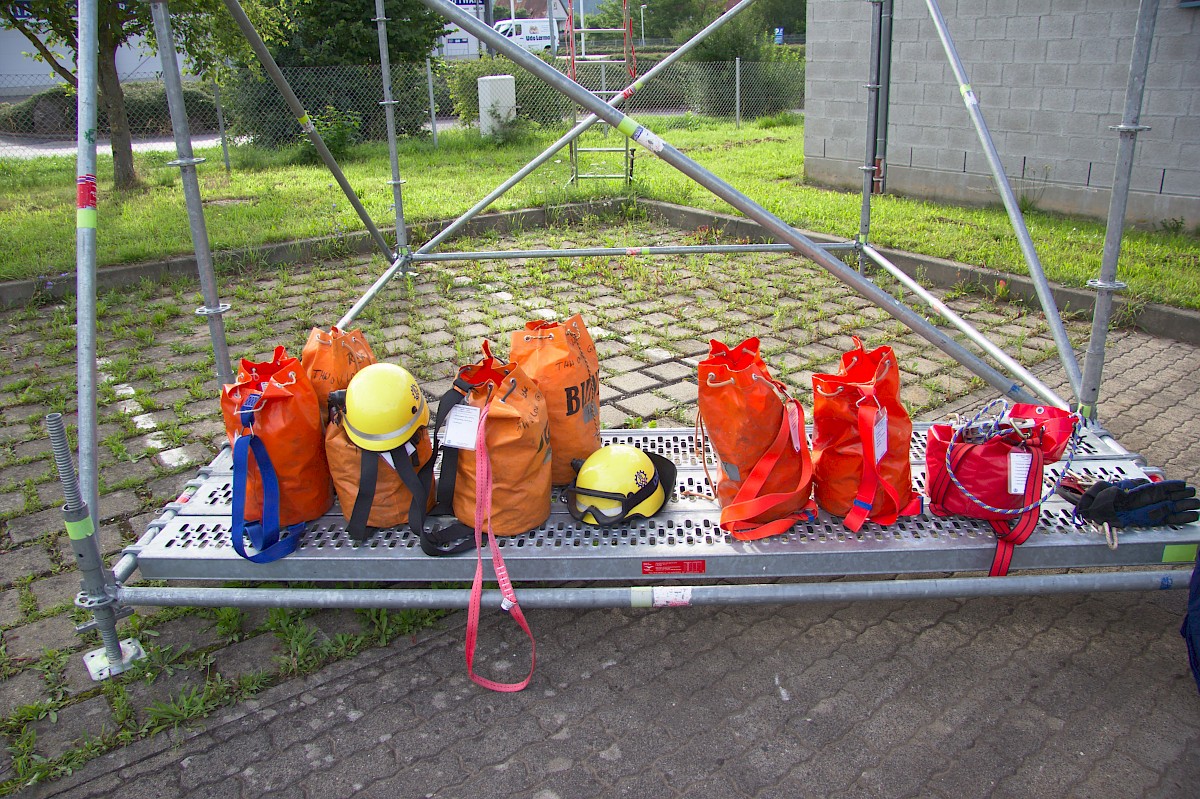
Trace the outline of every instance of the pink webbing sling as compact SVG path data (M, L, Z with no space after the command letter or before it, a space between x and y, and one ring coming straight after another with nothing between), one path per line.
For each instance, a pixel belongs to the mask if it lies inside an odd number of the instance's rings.
M486 403L482 408L477 431L476 448L476 464L477 494L474 532L477 558L477 565L473 581L468 611L465 652L468 675L476 683L491 690L502 692L514 692L522 690L530 683L536 664L536 642L519 605L501 554L491 530L492 492L492 472L487 448L485 428L489 407ZM483 575L482 553L482 533L486 522L493 567L502 597L501 607L510 613L529 638L531 645L531 668L525 679L516 683L501 683L477 675L473 669L481 606Z

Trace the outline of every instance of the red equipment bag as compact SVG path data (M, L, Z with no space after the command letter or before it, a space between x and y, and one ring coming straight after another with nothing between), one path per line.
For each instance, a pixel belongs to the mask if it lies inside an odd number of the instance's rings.
M712 339L709 356L699 364L699 378L696 447L708 475L708 463L703 451L705 437L710 441L720 464L714 490L721 508L720 527L740 540L754 540L786 532L798 521L812 521L817 507L811 498L813 471L806 438L803 408L791 397L783 384L773 379L759 353L760 339L751 338L732 348Z
M817 505L831 514L843 517L846 528L857 532L867 520L888 526L900 516L920 514L922 497L913 490L909 459L912 422L900 399L898 362L891 348L884 345L867 353L859 338L853 337L855 348L842 356L838 374L813 374L814 397L812 454Z
M320 517L332 507L334 494L324 447L324 437L317 396L299 360L287 356L284 347L276 347L272 361L257 363L242 359L236 382L222 387L221 407L234 458L233 522L232 543L236 551L252 561L262 563L281 558L296 548L305 523ZM243 529L258 553L244 555Z
M991 577L1007 575L1015 547L1028 539L1037 526L1040 505L1054 492L1054 487L1042 493L1044 465L1058 460L1071 440L1078 420L1076 415L1054 407L1017 404L1007 414L980 423L980 418L1000 400L991 402L967 425L934 424L929 428L926 446L926 487L932 513L939 516L959 515L988 521L997 537L997 547L989 573Z

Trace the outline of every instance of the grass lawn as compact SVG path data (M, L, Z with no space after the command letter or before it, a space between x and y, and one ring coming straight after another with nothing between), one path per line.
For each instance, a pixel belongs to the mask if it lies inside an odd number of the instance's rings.
M321 164L295 164L295 153L275 154L235 147L232 175L225 174L219 148L198 152L209 160L199 168L208 230L213 251L362 230L362 224L332 178ZM803 127L798 117L771 118L737 128L730 123L687 116L645 120L669 142L793 226L850 238L857 233L861 197L856 193L832 191L806 185L803 176ZM483 141L474 130L442 131L436 151L428 141L401 141L400 158L405 219L410 223L449 219L461 214L555 140L559 132L533 131L501 145ZM53 158L0 163L0 280L48 276L71 271L74 265L74 159ZM1020 274L1027 270L1003 207L965 208L894 196L875 197L871 236L873 243ZM167 166L174 153L144 153L136 156L145 189L116 195L112 190L111 161L101 159L98 261L103 265L159 260L192 251L178 168ZM1125 234L1119 277L1129 284L1127 297L1200 309L1200 238L1191 234L1136 230ZM1104 223L1032 210L1026 221L1050 280L1079 288L1098 274L1104 239ZM495 203L492 211L534 207L622 194L625 188L613 181L591 181L572 187L566 150ZM386 145L359 146L339 162L372 218L383 229L395 224ZM639 149L633 191L639 196L729 212L731 208L662 162ZM594 129L587 134L585 146L618 146L620 139ZM620 154L609 156L612 170Z

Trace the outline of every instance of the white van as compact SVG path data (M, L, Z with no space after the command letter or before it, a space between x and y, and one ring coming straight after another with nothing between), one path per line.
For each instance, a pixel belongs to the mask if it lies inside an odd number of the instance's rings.
M566 20L555 19L553 26L548 18L537 18L523 19L505 19L494 24L495 30L529 51L536 52L545 51L556 52L560 38L563 34L562 26Z

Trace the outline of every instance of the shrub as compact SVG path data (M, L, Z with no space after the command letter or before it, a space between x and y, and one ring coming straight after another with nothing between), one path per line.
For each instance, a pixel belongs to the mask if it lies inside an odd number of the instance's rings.
M345 157L351 146L359 141L361 126L361 117L353 112L339 110L327 105L321 113L312 115L313 126L320 135L330 153L337 158ZM313 163L320 162L320 157L310 139L305 135L301 139L302 150L306 155L306 160Z
M378 65L324 67L286 68L281 71L303 107L312 114L315 109L326 109L318 113L321 117L330 118L330 109L345 119L358 119L358 138L371 141L385 140L387 135L386 113L381 102L383 98L382 71ZM293 143L304 133L287 104L272 82L263 75L243 69L229 85L229 125L234 134L250 137L257 146L279 148ZM398 136L422 135L428 118L428 100L421 70L411 65L397 64L391 68L393 108Z
M44 135L75 134L77 125L77 99L73 87L60 85L39 93L18 103L0 105L0 130L10 133ZM155 81L123 83L124 96L131 133L135 135L170 135L172 131L169 108L163 83ZM191 132L205 132L218 129L216 107L210 90L207 86L195 83L184 83L183 88L184 103ZM105 105L99 102L97 110L99 132L106 135L110 132Z

